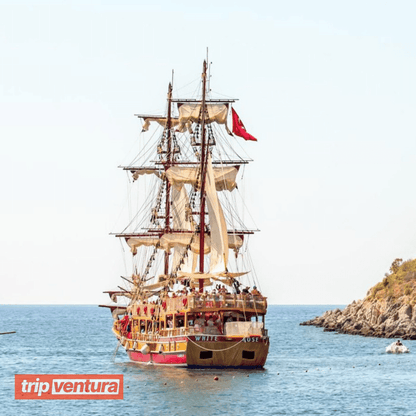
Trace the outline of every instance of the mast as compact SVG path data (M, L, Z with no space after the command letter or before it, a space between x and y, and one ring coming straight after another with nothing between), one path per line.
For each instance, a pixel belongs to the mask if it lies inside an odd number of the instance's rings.
M172 166L173 162L172 142L171 127L171 113L172 91L172 85L173 84L169 83L168 92L168 101L167 124L167 154L165 166L165 172ZM166 193L165 210L165 232L168 233L170 232L170 190L171 186L169 181L166 179L166 188L165 195ZM164 267L164 274L167 275L169 266L169 253L165 250Z
M201 159L200 161L201 165L200 169L201 173L200 202L200 235L199 260L200 258L199 271L204 274L204 251L205 215L205 187L206 159L205 127L206 99L206 78L207 64L205 60L203 64L202 83L203 83L202 98L201 113L202 111L201 120L201 128L202 132L201 145ZM199 279L199 292L203 292L203 279Z

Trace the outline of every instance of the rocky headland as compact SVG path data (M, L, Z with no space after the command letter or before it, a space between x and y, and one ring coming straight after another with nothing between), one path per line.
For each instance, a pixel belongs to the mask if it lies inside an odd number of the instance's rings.
M333 331L346 334L388 338L416 339L416 259L403 262L401 259L396 259L390 268L390 273L386 273L384 279L369 290L364 300L354 301L343 310L338 309L327 311L321 316L302 323L299 325L310 325L324 328L324 331Z

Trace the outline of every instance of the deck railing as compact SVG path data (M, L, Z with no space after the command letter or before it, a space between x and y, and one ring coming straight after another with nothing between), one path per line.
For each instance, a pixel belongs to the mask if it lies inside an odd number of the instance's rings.
M260 335L267 336L267 331L264 327L264 324L260 322L242 321L237 322L227 322L221 330L215 326L193 326L163 329L159 331L144 333L133 331L131 338L127 338L131 341L154 342L158 342L161 337L171 337L195 335L215 335L236 336L240 335L247 336ZM120 330L119 324L116 321L115 325L115 329ZM123 337L128 335L122 331Z
M189 307L192 309L208 309L215 308L228 309L226 308L235 309L235 308L242 309L252 309L263 310L267 309L267 299L261 296L245 295L220 294L216 295L206 294L197 294L188 296Z
M151 304L139 304L133 311L133 315L137 315L150 317L159 315L163 312L170 311L180 311L186 309L191 311L196 310L203 310L218 309L227 310L238 309L246 311L251 310L260 313L264 313L267 309L267 298L261 296L224 294L213 295L209 294L194 294L190 295L171 298L166 298L162 305Z

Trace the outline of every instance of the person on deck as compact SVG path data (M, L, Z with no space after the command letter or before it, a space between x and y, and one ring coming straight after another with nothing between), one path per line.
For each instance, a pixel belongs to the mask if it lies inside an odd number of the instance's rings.
M256 286L253 286L253 290L251 292L252 295L255 296L261 296L260 292L258 291Z
M202 317L200 313L199 315L195 321L195 331L198 332L203 332L203 329L205 325L205 321Z
M213 318L214 320L214 324L215 326L218 330L221 335L223 333L222 328L222 323L220 317L217 315L216 314Z
M210 334L214 334L217 333L217 329L214 325L214 320L211 314L208 318L207 323L206 333Z

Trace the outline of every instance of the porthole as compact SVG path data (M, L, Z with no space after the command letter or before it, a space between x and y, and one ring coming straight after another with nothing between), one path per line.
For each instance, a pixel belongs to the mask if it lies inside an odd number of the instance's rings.
M211 351L201 351L200 354L200 359L209 359L213 357L213 352Z
M242 358L245 359L254 359L255 357L255 351L247 351L243 350L242 354Z

